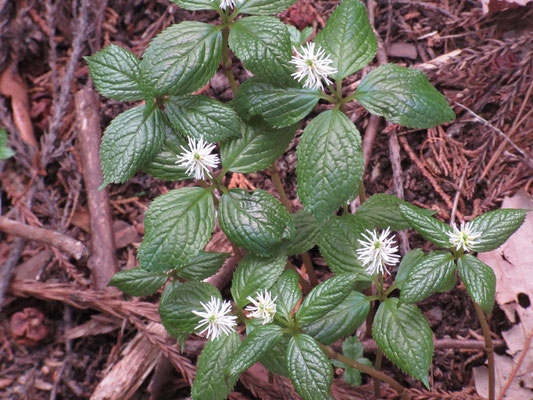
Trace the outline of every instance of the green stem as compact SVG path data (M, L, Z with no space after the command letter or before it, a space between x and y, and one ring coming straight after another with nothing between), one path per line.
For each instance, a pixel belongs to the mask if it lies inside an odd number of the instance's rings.
M290 213L292 212L292 208L289 202L288 197L285 191L282 183L280 177L279 173L276 167L275 163L269 167L269 170L271 174L273 182L278 193L280 197L281 202L289 212Z
M231 59L229 55L229 46L228 42L230 29L228 26L222 29L223 44L222 45L222 66L226 76L229 82L233 95L238 91L238 86L233 73L232 68L232 64Z
M380 372L381 368L383 354L380 348L378 346L376 353L375 366L375 370ZM374 391L376 399L381 397L380 382L380 380L375 378L374 381Z
M474 307L479 321L481 326L483 335L485 342L485 350L487 355L488 363L488 381L489 391L488 400L495 400L495 370L494 347L492 341L490 329L487 322L484 312L479 304L473 301Z
M318 281L315 270L314 269L311 258L308 253L302 253L301 256L307 272L311 286L313 287L317 285L318 285Z
M363 181L362 179L358 188L358 193L361 205L362 204L366 201L366 191L365 186Z
M289 202L288 197L285 191L278 171L274 162L269 168L272 178L273 182L278 193L280 197L281 202L290 213L292 212L292 208ZM315 271L313 267L312 261L308 253L304 253L300 255L306 268L307 273L309 277L309 281L313 287L318 284L318 280Z
M360 363L332 350L330 347L319 343L319 345L322 350L326 355L329 358L335 359L343 363L348 366L358 369L360 371L389 384L398 392L398 394L402 395L402 399L407 398L405 389L402 385L392 378L366 365Z

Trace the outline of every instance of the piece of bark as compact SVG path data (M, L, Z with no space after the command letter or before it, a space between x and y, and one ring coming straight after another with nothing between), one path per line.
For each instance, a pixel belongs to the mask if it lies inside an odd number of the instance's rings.
M144 381L146 377L150 374L157 363L161 353L161 349L149 342L144 333L139 332L129 343L122 353L122 358L111 370L95 389L90 399L93 400L126 400L130 398ZM167 335L164 327L160 324L155 323L151 323L145 328L156 335Z
M118 265L116 255L115 241L112 226L112 218L107 189L98 190L103 181L102 173L100 167L99 149L100 143L100 126L98 100L96 93L92 89L86 88L79 91L75 96L76 114L78 133L78 142L90 215L91 237L91 254L88 265L91 270L93 282L97 289L105 289L112 276L118 271Z

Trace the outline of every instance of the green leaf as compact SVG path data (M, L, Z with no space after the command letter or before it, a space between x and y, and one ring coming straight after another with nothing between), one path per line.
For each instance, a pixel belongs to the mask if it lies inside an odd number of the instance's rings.
M309 39L313 32L313 28L309 26L300 31L294 26L289 24L285 24L289 32L291 43L291 47L295 47L298 48L302 45Z
M242 308L249 303L248 296L253 297L259 290L268 289L277 281L284 271L287 260L285 256L278 255L268 258L262 258L249 253L244 256L236 269L233 276L231 291L234 301L239 308Z
M112 183L121 183L127 181L141 168L148 163L157 155L161 148L166 135L166 128L162 112L156 108L151 110L145 116L145 106L141 105L123 112L113 119L106 129L101 144L100 153L103 176L104 177L102 186Z
M297 304L301 297L301 291L298 284L299 278L296 272L291 270L286 270L280 277L271 289L272 298L277 298L276 302L276 313L288 320L291 318L291 312Z
M335 274L350 273L354 273L362 276L366 276L365 269L358 260L356 251L359 247L358 241L366 230L370 228L366 221L355 215L346 214L341 217L335 216L328 221L320 233L319 242L320 252L329 267Z
M211 340L207 342L198 360L196 376L192 387L191 396L193 400L221 400L226 399L238 379L236 376L226 379L226 372L234 355L239 347L241 343L239 336L235 331L230 334L223 336L215 340Z
M160 196L151 203L146 213L144 222L146 232L138 253L138 257L142 267L150 271L157 272L167 271L189 263L203 248L209 240L214 227L215 211L211 192L199 187L187 187L174 190Z
M414 208L406 206L400 204L400 209L403 216L413 228L425 238L434 244L442 248L450 248L452 246L449 240L449 233L452 232L451 228L443 222L420 212L418 208Z
M295 255L304 253L318 244L320 235L323 227L329 220L327 219L319 221L310 213L302 208L301 210L291 215L295 228L295 233L294 237L285 243L284 251L289 255Z
M302 303L295 316L299 323L303 325L310 324L325 316L345 299L352 292L355 282L356 274L344 274L342 275L337 275L321 283L311 290Z
M187 168L177 164L178 156L183 153L183 149L180 147L187 147L187 142L183 136L173 131L170 127L166 127L166 138L159 153L146 165L142 167L143 171L159 179L171 181L190 179L190 175L186 173Z
M15 154L11 148L7 147L8 139L7 132L4 128L0 128L0 159L6 159L11 157L15 155Z
M315 42L324 49L334 62L331 66L338 70L337 74L332 76L335 80L344 78L354 73L364 67L375 57L377 50L377 40L374 34L368 18L364 4L358 0L343 0L330 16L324 28L315 38Z
M495 294L496 278L494 273L491 268L472 255L467 254L460 257L457 261L459 275L463 282L472 300L479 304L486 313L489 314L493 308L495 300Z
M262 81L257 78L251 78L244 82L237 93L233 104L239 114L248 119L252 116L259 115L275 127L283 127L288 126L300 121L312 111L320 99L320 92L310 89L275 85Z
M170 0L171 2L176 4L184 9L195 11L202 10L219 10L220 0L214 0L216 1L208 0Z
M116 287L126 294L133 296L145 296L156 292L160 288L161 288L168 278L166 274L159 274L148 271L142 268L133 268L133 269L121 271L113 275L108 285Z
M450 281L451 277L455 276L455 264L453 255L448 252L435 251L429 253L417 262L411 269L406 279L403 283L400 298L400 302L404 302L413 303L421 301L440 290L443 285Z
M471 246L471 251L476 252L485 252L490 251L499 247L516 231L517 231L524 221L528 210L514 209L501 209L488 212L474 219L471 223L472 230L481 234L480 238L476 240L474 245Z
M142 76L140 66L140 60L133 54L129 51L117 45L111 44L93 55L85 58L88 63L90 74L94 84L99 93L106 97L123 101L133 101L143 99L142 80Z
M200 253L196 256L187 264L178 268L176 272L179 277L189 280L201 281L213 275L220 270L220 269L229 255L229 253L221 253L200 251Z
M427 77L422 71L410 68L405 68L395 64L385 64L372 71L363 78L355 93L355 98L372 114L385 117L388 121L412 128L430 128L443 123L451 121L455 118L455 114L449 105L445 97L432 86Z
M271 372L282 376L289 377L289 374L286 357L288 345L291 337L286 333L271 350L261 357L260 362L267 370Z
M240 19L231 27L229 42L230 48L243 63L246 68L261 79L277 85L297 86L296 81L290 76L294 69L289 62L292 57L290 38L286 27L278 18L254 16Z
M279 341L283 337L283 332L282 328L274 324L268 324L257 328L247 335L243 343L242 343L229 364L228 373L229 376L237 376L246 370L259 360L264 355L272 349Z
M328 345L333 343L340 338L354 333L358 327L362 325L365 320L370 308L370 303L362 293L353 290L342 302L330 311L323 317L310 324L301 325L305 332L313 337L321 343Z
M193 331L202 318L191 311L205 311L201 303L205 303L209 302L212 296L219 298L221 297L217 289L207 283L199 282L189 282L181 284L175 281L166 287L161 297L159 308L159 313L162 322L165 328L171 336L183 339Z
M420 249L415 249L408 252L402 259L398 268L395 280L395 282L399 289L403 289L404 284L410 272L420 261L424 256L424 252Z
M283 154L293 139L297 126L295 125L280 129L274 129L268 126L264 123L256 123L248 122L242 124L242 137L221 143L220 148L222 163L225 171L229 171L241 173L254 173L263 170L273 164L274 161Z
M215 143L232 138L241 136L241 123L235 111L230 107L218 101L205 96L195 95L189 95L185 96L172 96L167 99L165 105L165 111L172 125L180 132L185 135L198 139L202 138L208 142Z
M334 109L323 112L313 119L306 127L302 136L297 150L298 162L297 166L298 194L302 204L318 218L324 218L331 215L341 206L354 196L362 177L364 161L359 133L348 117L338 109Z
M358 337L354 335L345 339L342 345L342 349L344 356L372 367L372 363L367 359L363 357L364 348ZM358 370L337 360L331 360L332 365L345 369L343 376L344 381L348 384L355 386L361 385L362 381L360 373Z
M367 221L375 227L384 229L388 227L394 231L407 229L411 228L409 224L402 215L398 206L401 204L407 207L410 207L425 215L430 216L434 214L434 211L421 208L414 206L407 202L392 195L382 193L371 196L357 209L356 215Z
M171 26L155 37L150 43L144 54L141 64L143 76L152 87L156 96L188 94L204 86L216 72L220 61L222 42L222 35L219 28L209 24L193 21L186 21Z
M422 381L429 390L428 372L433 356L433 347L432 332L428 322L422 313L416 306L409 304L398 305L398 298L390 298L381 303L375 316L372 331L375 341L389 359L407 374Z
M301 395L304 400L320 400L333 399L330 393L330 388L333 377L333 373L331 365L326 357L314 339L304 334L300 334L293 337L289 344L287 355L287 362L291 380L297 391Z
M296 2L296 0L245 0L242 6L237 6L240 12L249 14L258 15L271 15L279 13L290 7L290 6Z
M242 189L231 189L228 193L224 194L220 200L218 212L220 227L233 243L259 255L266 256L272 255L276 245L280 244L283 238L291 238L294 234L294 225L289 213L273 195L261 189L257 189L251 194Z

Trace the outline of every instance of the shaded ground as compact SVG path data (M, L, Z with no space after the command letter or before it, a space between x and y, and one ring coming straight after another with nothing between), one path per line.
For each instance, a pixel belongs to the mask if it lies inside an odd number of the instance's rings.
M416 131L380 123L373 145L366 144L370 153L365 178L368 193L395 193L394 182L402 179L405 199L437 211L441 219L469 220L487 210L498 207L503 197L524 188L531 194L533 131L531 91L533 86L533 6L483 16L479 3L472 1L421 2L379 1L375 13L375 25L391 62L421 67L451 102L458 119L446 126ZM166 0L52 1L22 0L18 2L0 2L0 93L0 124L6 127L17 156L0 164L0 214L34 227L42 226L88 243L90 236L89 215L80 159L84 149L76 148L77 130L73 95L89 83L87 64L80 58L112 43L121 44L140 56L152 37L166 27L183 20L215 21L216 12L185 12ZM14 267L12 273L2 273L0 280L33 278L35 285L13 284L3 303L0 324L0 397L19 399L87 398L120 359L122 351L140 329L170 357L172 364L162 358L133 398L186 398L200 344L187 346L185 356L178 356L174 342L150 333L149 322L158 320L153 304L157 296L142 299L127 310L118 295L114 301L96 294L86 262L78 262L59 250L0 232L0 265ZM120 268L133 268L143 229L142 220L149 201L166 191L184 184L163 182L141 173L124 185L112 185L109 191ZM434 391L430 393L386 362L384 369L411 388L414 398L477 398L472 387L472 367L483 364L485 357L481 350L437 349L431 375ZM480 330L473 310L462 286L448 293L435 296L420 305L432 324L436 339L480 339ZM302 1L281 16L285 22L320 29L338 1ZM262 380L252 371L237 386L233 399L290 397L294 395L284 382ZM293 207L300 208L296 195L296 138L277 165ZM231 185L247 188L258 187L275 192L269 172L245 175L233 174ZM201 92L226 102L233 96L221 71ZM111 119L131 105L100 97L101 128L105 128ZM359 106L348 104L348 114L366 138L372 136L368 114ZM352 389L337 381L336 398L371 398L372 388ZM393 172L390 159L392 131L398 135L401 171ZM491 318L491 327L497 336L507 325L504 314L496 309ZM24 310L23 330L14 336L12 316ZM321 277L328 274L316 248L311 254ZM217 232L210 246L221 252L230 249ZM239 66L234 67L238 80L245 80L248 73ZM414 234L409 238L412 247L423 242ZM369 71L365 69L351 78L353 84ZM394 397L394 391L384 390L384 396Z

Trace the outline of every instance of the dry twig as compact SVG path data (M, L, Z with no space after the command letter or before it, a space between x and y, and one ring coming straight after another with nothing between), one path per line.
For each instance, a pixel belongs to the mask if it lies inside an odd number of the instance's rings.
M89 267L93 274L92 278L97 289L105 289L112 276L118 271L114 236L112 226L112 218L107 189L99 190L103 180L100 165L99 151L100 141L100 126L98 98L95 92L91 89L86 88L77 93L75 99L78 128L79 152L80 152L90 216L91 236L91 256L89 260Z
M7 232L9 234L25 238L25 239L34 240L53 246L71 255L77 260L83 260L89 255L84 244L72 238L62 234L49 230L24 224L16 221L10 220L4 217L0 216L0 230Z

